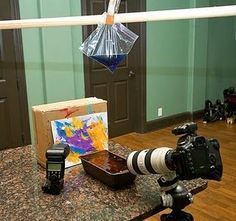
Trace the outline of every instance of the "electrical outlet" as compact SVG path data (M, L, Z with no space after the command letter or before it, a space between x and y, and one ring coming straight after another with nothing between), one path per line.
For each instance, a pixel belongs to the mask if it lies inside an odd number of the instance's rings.
M162 108L158 108L158 117L161 117L163 113L162 112Z

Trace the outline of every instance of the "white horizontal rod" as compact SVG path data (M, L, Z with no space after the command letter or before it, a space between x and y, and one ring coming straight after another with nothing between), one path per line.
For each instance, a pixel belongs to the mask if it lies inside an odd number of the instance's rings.
M125 23L138 22L156 21L173 20L178 20L189 19L204 18L223 17L232 16L236 16L236 5L231 5L233 6L226 6L208 7L200 8L184 9L166 10L158 11L140 12L136 13L118 14L115 17L115 22Z
M30 19L12 20L0 21L0 30L3 29L14 29L31 28L50 27L66 26L83 25L90 25L95 24L102 23L104 15L93 15L91 16L76 16L68 17L48 18Z
M114 21L116 23L131 23L138 22L155 21L174 20L189 19L202 18L223 17L232 16L236 16L236 4L231 6L224 6L210 7L187 9L164 10L160 11L139 12L131 13L125 13L115 14ZM85 25L90 25L97 24L105 22L105 15L92 15L90 16L76 16L68 17L48 18L30 19L14 20L10 20L0 21L0 29L13 29L30 28L49 27L62 26Z

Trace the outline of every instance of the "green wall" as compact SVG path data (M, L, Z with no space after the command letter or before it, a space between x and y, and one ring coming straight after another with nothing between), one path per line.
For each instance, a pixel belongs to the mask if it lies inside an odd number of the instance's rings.
M206 88L207 80L206 82L207 70L207 60L208 28L208 19L193 19L188 21L190 25L189 34L190 32L189 39L189 61L188 66L189 64L188 81L188 102L187 111L192 112L203 109L206 97ZM190 1L190 8L197 7L195 8L204 7L209 7L209 1L205 0L199 0L195 1Z
M206 87L207 48L208 32L208 19L203 19L201 20L190 20L168 21L147 23L147 121L149 121L157 119L157 109L162 106L163 110L163 117L185 112L192 112L196 110L203 109L205 99ZM182 8L205 7L209 6L209 1L205 0L191 1L187 0L183 1L171 0L163 1L149 0L147 3L147 9L152 10L173 9Z
M147 23L147 121L149 121L157 119L157 108L163 107L163 117L185 112L193 112L204 108L205 99L211 99L214 103L217 98L222 98L224 89L230 86L236 87L236 64L235 60L236 56L236 17L228 17L226 18L200 19L194 19L182 21L171 21ZM228 0L224 1L218 0L195 0L185 1L169 0L165 1L159 0L147 0L147 10L204 7L213 6L229 5L236 4L236 0Z
M73 99L84 97L84 85L83 62L82 54L78 49L82 41L82 31L81 27L60 27L56 28L29 29L23 29L22 31L25 66L27 89L29 112L30 110L30 123L31 121L31 107L34 105ZM50 0L50 2L45 0L20 0L20 11L22 19L48 17L56 17L78 15L81 13L80 1L74 0L67 1L61 0Z
M226 17L224 18L214 18L209 20L209 31L208 48L207 87L206 94L208 99L215 100L219 98L222 99L223 97L223 90L231 86L236 87L236 61L235 63L236 55L236 17ZM214 6L229 5L236 4L236 0L227 0L223 1L217 0L211 0L211 5Z
M83 60L81 52L78 49L82 41L82 32L81 27L59 27L57 28L25 29L22 31L23 39L24 54L27 86L29 105L45 103L84 97L84 85L83 64ZM78 15L81 10L80 1L74 0L67 1L61 0L50 0L50 5L48 1L44 0L36 1L38 0L21 0L20 3L21 18L59 17L66 16Z
M153 120L157 118L157 109L162 106L163 110L163 117L177 113L185 112L187 105L187 83L188 61L188 50L189 28L189 21L185 20L180 21L173 21L151 22L147 23L147 121ZM179 8L188 8L189 6L188 0L178 1L168 0L164 1L148 0L147 3L147 10L159 10Z
M147 121L149 121L157 119L157 108L163 107L163 117L185 112L191 112L203 109L205 98L214 99L220 97L224 88L232 85L236 86L236 76L234 72L236 68L234 60L236 51L235 44L236 19L233 17L229 18L205 19L173 21L151 22L147 23ZM84 97L84 81L82 53L78 49L82 41L82 32L81 27L61 27L57 28L26 29L22 30L29 109L31 110L32 105L65 100ZM72 0L68 1L60 0L52 0L48 1L44 0L21 0L20 4L21 18L57 17L76 15L81 15L81 9L80 0ZM147 0L147 10L158 10L184 8L201 7L212 5L220 5L223 1L215 0ZM224 4L236 4L236 0L232 1L224 1Z

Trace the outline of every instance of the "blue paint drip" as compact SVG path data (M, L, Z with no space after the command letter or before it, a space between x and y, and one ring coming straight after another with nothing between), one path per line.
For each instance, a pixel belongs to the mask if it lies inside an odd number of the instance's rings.
M117 55L97 55L91 56L89 57L104 65L112 72L114 72L116 68L126 57L126 55L124 54L121 54Z

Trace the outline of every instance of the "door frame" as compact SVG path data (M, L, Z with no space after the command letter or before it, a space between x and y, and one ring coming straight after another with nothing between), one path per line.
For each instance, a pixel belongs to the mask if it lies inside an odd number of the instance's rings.
M25 72L24 60L23 49L22 36L21 29L14 29L13 32L13 42L15 50L15 61L14 59L16 71L18 92L18 99L19 103L21 120L20 124L21 130L21 140L19 145L26 145L31 143L29 120L28 104L27 95L26 83ZM19 0L10 0L11 13L10 18L13 19L20 19L20 15Z
M146 22L142 22L141 24L140 22L140 36L139 36L141 44L140 46L141 56L140 73L136 74L136 78L138 89L137 88L138 93L134 96L141 99L137 99L137 118L135 127L135 132L144 133L146 130ZM90 88L89 64L89 60L87 59L85 55L83 55L84 71L84 77L85 93L85 97L89 97L91 93ZM81 0L81 11L82 15L86 15L87 10L86 5L86 0ZM146 11L146 0L141 0L140 5L141 11ZM83 41L87 38L88 34L84 27L82 29Z

